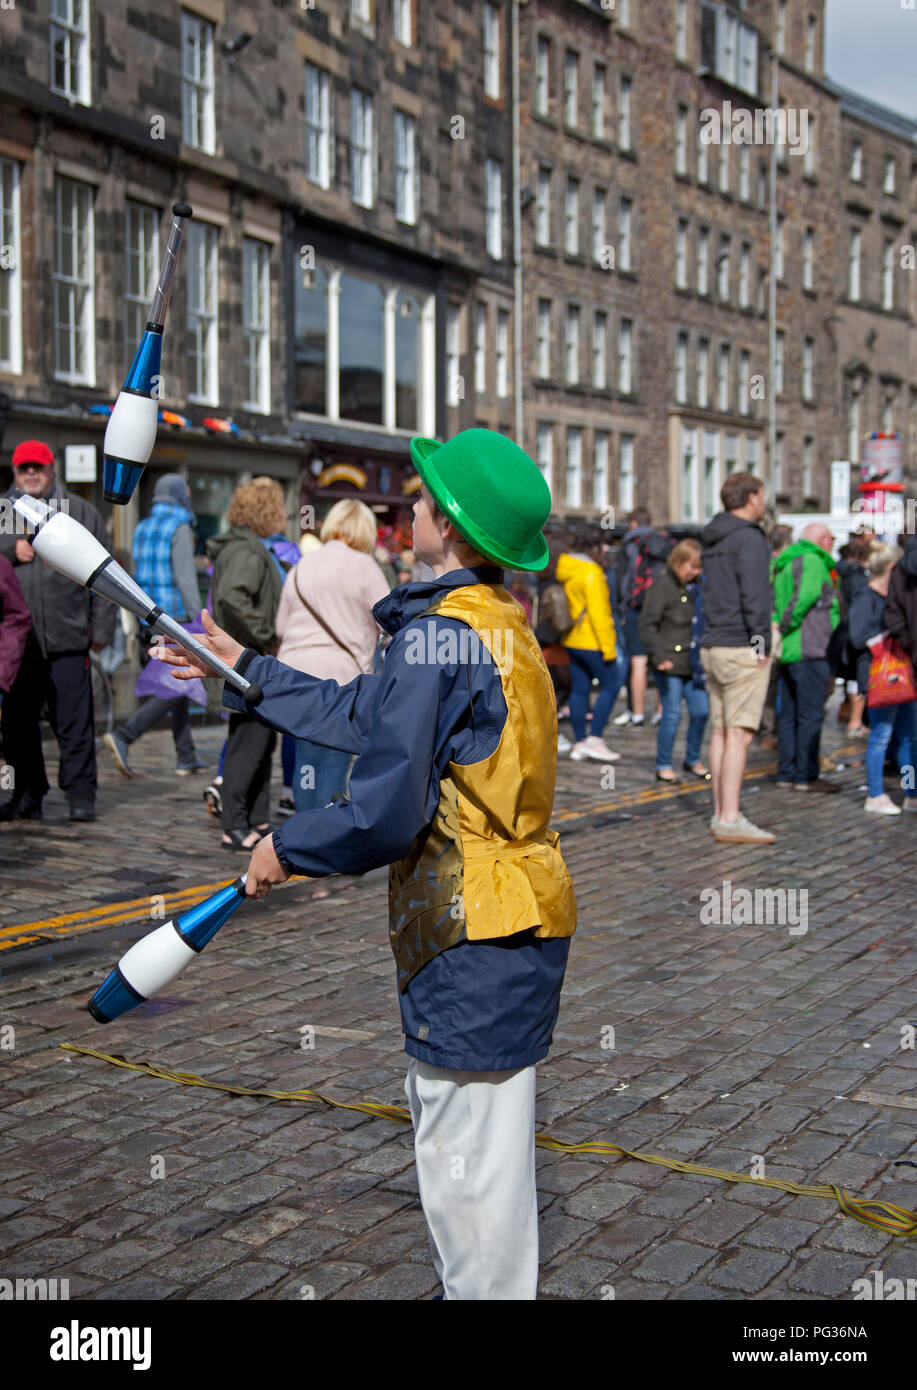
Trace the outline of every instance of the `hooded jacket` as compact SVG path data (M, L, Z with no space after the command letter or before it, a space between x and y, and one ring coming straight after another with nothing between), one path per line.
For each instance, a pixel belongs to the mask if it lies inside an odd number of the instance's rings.
M616 654L616 636L607 581L601 567L584 555L563 553L558 560L556 570L557 581L564 587L573 623L572 629L561 639L566 648L600 651L605 662L613 660Z
M259 536L248 527L232 526L229 531L212 538L207 545L208 553L214 561L212 578L213 614L215 621L237 641L260 653L271 652L276 646L275 620L281 597L283 580L272 555Z
M8 692L11 688L19 669L31 626L31 619L15 571L7 559L0 557L0 694Z
M838 592L833 575L833 561L829 553L811 541L803 539L784 549L774 560L774 621L778 623L783 639L780 663L787 664L810 659L825 659L832 633L840 621Z
M107 647L113 640L118 611L115 605L61 574L36 556L31 561L21 562L16 555L16 539L25 539L23 533L12 528L9 534L0 535L0 551L13 565L32 620L34 634L44 657L87 651L92 643ZM90 531L110 554L113 550L107 531L97 510L82 498L68 493L56 479L45 501L56 502L60 510L65 502L71 516ZM24 494L13 485L5 495L10 504Z
M740 518L729 512L721 512L711 521L701 534L705 580L704 589L705 628L701 644L705 648L720 647L735 648L749 646L755 638L762 643L760 650L762 655L769 655L772 605L769 576L770 552L767 541L758 524Z
M165 474L156 481L151 514L137 525L133 540L134 578L164 611L172 616L195 620L199 615L201 604L194 561L194 541L191 527L194 520L189 489L185 480L179 474Z
M272 837L283 867L313 876L362 872L389 863L390 939L395 957L406 1051L415 1058L452 1070L503 1070L532 1065L546 1055L552 1036L575 916L575 901L556 833L549 829L556 769L556 704L550 678L521 606L503 589L500 569L485 565L398 587L373 607L374 618L392 637L381 674L359 676L344 686L295 671L271 659L245 652L235 668L264 689L253 716L284 732L357 755L349 781L349 799L291 817ZM228 686L223 701L232 710L245 705Z

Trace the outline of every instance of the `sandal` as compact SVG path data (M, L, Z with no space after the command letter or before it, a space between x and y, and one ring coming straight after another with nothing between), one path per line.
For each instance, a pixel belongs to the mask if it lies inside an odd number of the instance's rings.
M690 765L685 762L683 765L684 770L700 780L707 781L711 780L711 774L709 769L704 768L702 764Z
M239 851L249 853L255 848L255 843L246 843L247 836L252 832L235 829L224 833L221 842L225 849L235 852Z

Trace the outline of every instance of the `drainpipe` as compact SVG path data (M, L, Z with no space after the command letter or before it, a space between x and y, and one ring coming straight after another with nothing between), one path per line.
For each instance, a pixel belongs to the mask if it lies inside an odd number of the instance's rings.
M520 140L519 0L511 0L511 30L512 172L513 265L514 287L514 350L513 354L514 406L514 435L519 446L525 448L523 432L523 311Z

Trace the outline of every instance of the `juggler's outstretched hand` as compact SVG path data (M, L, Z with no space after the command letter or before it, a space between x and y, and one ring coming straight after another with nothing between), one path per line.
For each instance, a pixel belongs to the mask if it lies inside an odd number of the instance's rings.
M191 656L177 645L157 642L150 649L151 656L176 668L172 673L173 678L180 680L211 677L220 674ZM204 609L199 616L206 632L198 637L200 643L231 667L235 666L245 649L243 645L228 636L226 632L217 625L208 610Z
M271 887L284 881L290 876L282 866L274 849L272 835L268 834L258 842L253 851L246 874L245 896L264 897L270 892Z

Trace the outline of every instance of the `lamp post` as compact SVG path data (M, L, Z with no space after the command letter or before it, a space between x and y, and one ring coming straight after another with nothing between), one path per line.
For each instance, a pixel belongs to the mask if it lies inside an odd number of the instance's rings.
M776 413L776 328L777 276L777 234L778 228L777 205L777 141L773 140L771 147L769 177L770 188L769 207L769 229L770 251L769 278L768 334L768 458L767 481L771 499L775 502ZM771 109L774 113L775 126L778 103L778 83L779 61L776 49L771 48Z

